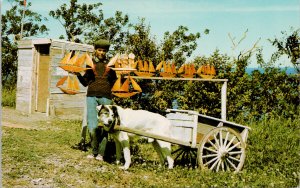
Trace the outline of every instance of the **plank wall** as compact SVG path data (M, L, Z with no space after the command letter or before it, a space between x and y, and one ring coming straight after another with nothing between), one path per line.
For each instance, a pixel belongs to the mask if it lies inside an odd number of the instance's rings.
M69 95L62 92L56 85L59 80L64 76L68 76L68 73L59 67L59 63L64 56L71 51L74 51L80 55L84 53L93 51L93 46L89 45L60 41L53 40L51 44L50 51L51 60L50 69L51 76L49 89L50 93L50 98L49 96L48 102L49 108L47 114L51 116L58 116L62 118L74 119L82 118L83 110L84 104L85 106L86 87L83 87L80 83L80 93L75 95Z
M32 94L34 74L34 49L32 48L23 48L25 49L20 49L18 52L18 68L17 83L16 104L16 109L23 112L30 113L31 113L32 109L31 105L32 101Z

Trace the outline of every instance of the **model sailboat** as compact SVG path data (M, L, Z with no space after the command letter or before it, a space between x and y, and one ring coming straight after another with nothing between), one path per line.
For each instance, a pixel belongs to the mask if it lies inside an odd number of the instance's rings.
M79 84L79 82L76 76L74 75L67 75L69 76L65 76L57 82L56 87L60 88L63 93L64 91L64 93L73 95L79 93L80 89Z
M138 93L142 92L142 90L141 88L132 77L128 76L124 82L125 83L121 83L121 77L118 78L113 87L111 91L112 91L112 94L118 97L123 98L127 98L132 96Z
M175 64L173 63L166 63L165 61L161 61L157 66L156 70L159 70L157 71L163 70L160 72L160 76L165 77L175 77L176 73L177 73Z
M201 65L197 71L197 74L201 77L207 79L211 79L216 75L216 71L214 67L215 66L209 65L202 65L202 67Z
M69 74L72 73L78 73L94 67L93 62L91 58L88 53L86 53L80 56L76 54L72 57L73 52L69 52L59 63L59 67L68 72L68 76L63 77L57 82L56 87L60 88L61 91L67 94L71 94L72 95L76 94L80 92L79 82L76 76L74 75ZM86 65L90 66L90 68L87 68Z
M86 53L80 56L80 58L78 54L76 54L72 57L71 58L72 52L69 52L61 61L59 67L60 67L66 71L72 73L76 72L80 72L84 71L88 69L91 69L93 66L93 62L91 58L88 53ZM85 64L86 65L89 65L91 68L86 68Z
M145 61L143 62L142 60L138 60L137 63L137 71L134 71L134 73L138 76L146 77L150 77L154 75L155 73L155 69L153 63L150 61Z
M194 64L184 64L179 68L178 73L179 75L180 73L182 77L187 78L193 78L195 73L196 73L196 70Z

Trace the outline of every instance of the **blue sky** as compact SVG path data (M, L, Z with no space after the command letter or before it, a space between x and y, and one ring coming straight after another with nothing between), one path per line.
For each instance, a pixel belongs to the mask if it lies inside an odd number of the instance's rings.
M105 18L112 16L118 10L128 14L131 22L137 22L138 18L142 17L146 19L146 23L151 25L151 35L156 37L158 42L161 40L164 32L176 30L179 25L187 26L190 32L201 32L201 38L197 41L198 47L192 56L203 55L208 56L218 49L223 53L230 55L235 55L242 51L246 51L252 47L257 40L259 40L258 46L263 46L265 57L267 61L274 49L267 40L282 36L280 31L289 31L291 27L300 28L300 0L99 0L78 0L79 3L88 3L103 2L102 8ZM31 9L49 18L47 25L50 30L48 38L57 38L64 33L64 29L57 20L52 19L48 15L49 11L57 9L61 4L70 2L67 0L26 0L32 3ZM228 34L230 33L237 40L241 38L248 28L247 37L234 52L231 48L232 44ZM8 0L2 0L2 12L9 8ZM209 36L204 34L205 28L210 30ZM250 66L257 66L253 62Z

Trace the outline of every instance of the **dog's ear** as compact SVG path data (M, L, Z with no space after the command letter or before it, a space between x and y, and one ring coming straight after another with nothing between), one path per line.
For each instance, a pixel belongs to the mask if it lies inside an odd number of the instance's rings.
M111 108L113 113L115 117L118 117L119 116L117 106L116 105L112 105Z
M111 108L112 111L114 115L114 120L115 118L114 122L114 126L119 125L121 124L120 119L120 117L118 111L118 107L116 105L112 105Z
M99 113L103 107L103 105L98 105L96 108Z

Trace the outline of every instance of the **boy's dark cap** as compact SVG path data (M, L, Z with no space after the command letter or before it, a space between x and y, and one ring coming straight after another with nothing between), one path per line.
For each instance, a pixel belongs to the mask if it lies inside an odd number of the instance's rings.
M110 46L110 42L108 40L104 39L99 39L101 40L97 40L94 44L94 47L95 49L100 48L108 50Z

